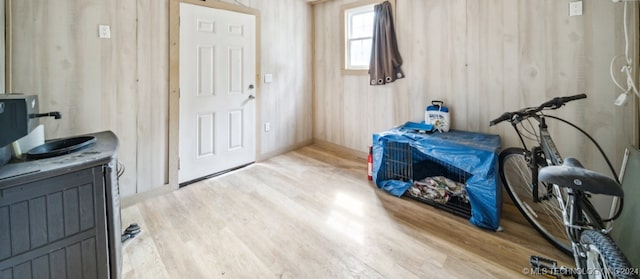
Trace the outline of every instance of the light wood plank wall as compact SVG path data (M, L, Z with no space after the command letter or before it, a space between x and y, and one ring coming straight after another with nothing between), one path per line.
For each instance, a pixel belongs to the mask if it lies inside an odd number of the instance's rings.
M598 141L618 169L625 146L637 143L638 124L633 103L621 108L613 106L613 102L619 93L609 78L609 63L612 57L624 53L622 26L622 4L615 4L610 1L584 1L584 16L568 17L568 0L531 1L527 0L396 0L396 30L406 78L382 87L368 86L368 75L344 75L340 73L339 17L340 7L353 0L336 0L314 5L315 47L314 139L362 152L371 144L371 135L409 121L423 120L425 107L434 99L444 100L451 110L453 128L501 135L504 147L518 145L517 138L508 123L489 128L489 121L505 112L539 104L552 97L587 93L589 99L576 102L550 114L561 116L584 128ZM582 136L564 124L551 123L550 128L564 156L573 156L585 161L587 166L603 172L609 173L603 160L595 148ZM631 1L629 13L632 50L637 50L638 20L638 4Z
M47 139L112 129L118 135L120 142L118 157L127 170L120 181L121 196L128 197L151 190L176 188L168 184L169 116L168 109L169 21L168 10L169 0L88 0L82 1L64 0L54 1L14 0L12 5L13 91L39 95L42 111L60 111L64 117L60 120L44 119ZM273 73L274 83L259 85L258 98L262 122L271 122L272 132L261 134L261 155L273 155L312 141L312 132L311 58L311 7L302 0L282 0L268 1L246 0L239 1L227 0L233 4L244 5L261 11L262 42L260 63L264 73ZM111 39L98 39L98 24L111 25Z

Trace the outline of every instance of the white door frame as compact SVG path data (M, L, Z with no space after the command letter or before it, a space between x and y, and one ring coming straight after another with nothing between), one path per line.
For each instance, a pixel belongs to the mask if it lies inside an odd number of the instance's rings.
M260 96L260 50L261 46L260 41L260 16L259 11L255 9L227 3L217 1L187 0L170 0L169 7L169 88L169 139L168 168L169 184L171 189L178 189L179 149L179 93L179 68L180 64L179 57L180 38L179 29L180 3L185 3L218 9L225 10L254 15L256 22L256 36L255 40L256 46L256 70L255 85L256 107L255 111L256 115L255 139L256 149L256 161L260 160L261 146L261 135L260 125L261 121Z

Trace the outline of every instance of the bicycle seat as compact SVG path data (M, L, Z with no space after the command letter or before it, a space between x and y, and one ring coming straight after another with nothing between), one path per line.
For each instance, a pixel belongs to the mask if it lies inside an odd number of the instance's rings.
M555 184L561 187L566 187L595 194L601 194L620 197L623 197L623 191L620 185L614 180L602 174L583 168L579 161L573 158L566 158L562 166L548 166L540 169L538 177L540 182L541 181Z

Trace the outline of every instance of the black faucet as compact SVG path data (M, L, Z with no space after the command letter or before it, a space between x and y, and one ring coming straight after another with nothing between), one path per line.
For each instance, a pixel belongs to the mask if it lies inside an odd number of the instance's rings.
M59 112L50 112L48 113L34 114L30 114L29 117L30 118L49 117L54 117L54 119L61 119L61 113Z

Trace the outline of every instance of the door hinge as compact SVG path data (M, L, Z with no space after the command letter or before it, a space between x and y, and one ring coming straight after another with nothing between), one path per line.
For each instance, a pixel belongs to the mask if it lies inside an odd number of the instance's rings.
M181 164L180 158L178 158L178 170L180 170L180 162Z

